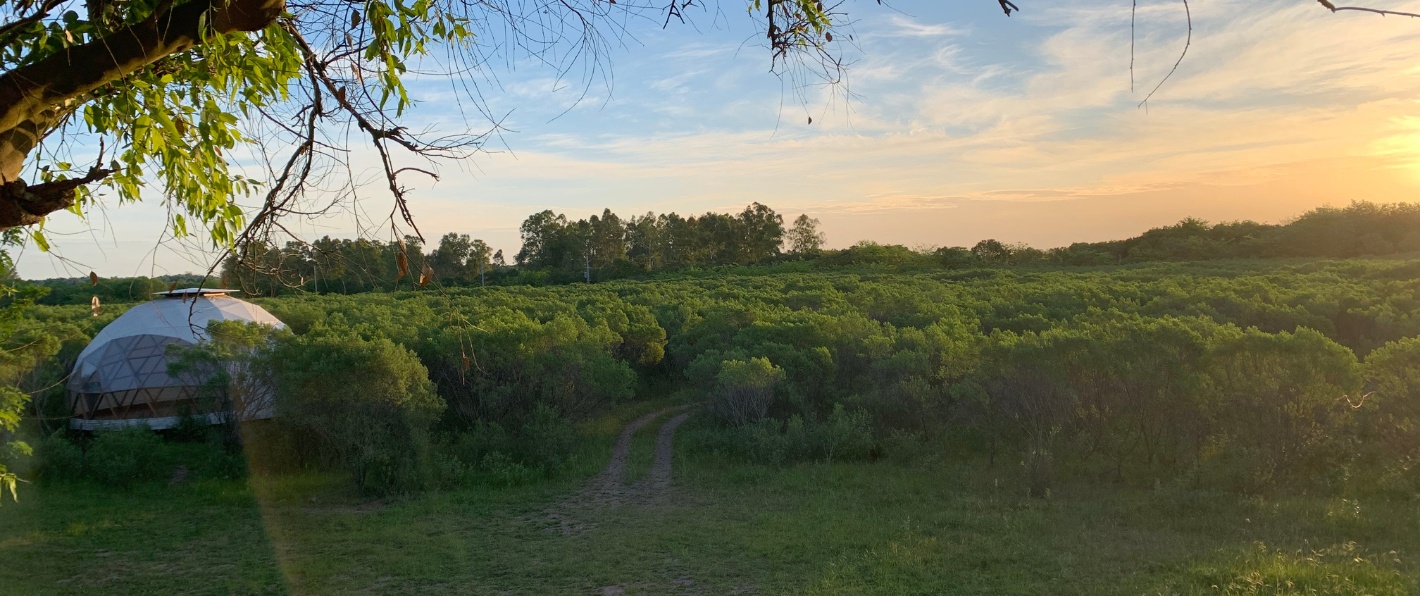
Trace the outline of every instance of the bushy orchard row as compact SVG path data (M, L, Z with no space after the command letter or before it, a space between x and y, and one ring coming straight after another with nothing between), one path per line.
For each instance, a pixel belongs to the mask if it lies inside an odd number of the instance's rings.
M1032 493L1072 476L1151 485L1161 483L1251 491L1288 487L1309 490L1416 490L1420 484L1420 325L1420 261L1379 260L1173 264L1062 271L974 270L914 275L782 274L564 286L281 298L261 301L292 329L268 344L231 330L231 349L208 358L241 358L241 345L263 345L251 367L276 380L280 419L247 432L245 446L258 466L345 466L368 491L398 490L491 477L512 481L557 471L577 450L575 424L619 402L674 393L708 403L708 413L684 434L687 445L773 465L805 460L932 456L982 460L1017 474ZM31 321L55 329L88 313L58 307L37 309ZM53 372L83 344L78 338L48 365Z

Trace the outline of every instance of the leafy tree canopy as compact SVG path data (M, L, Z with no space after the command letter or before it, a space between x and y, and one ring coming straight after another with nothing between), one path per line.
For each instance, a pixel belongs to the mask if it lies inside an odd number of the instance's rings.
M484 137L478 132L414 131L408 126L411 76L443 75L462 83L466 102L483 107L478 82L489 62L533 56L563 74L581 65L584 72L602 72L607 52L638 22L663 26L686 19L694 0L534 0L370 0L355 3L320 0L10 0L0 11L0 231L42 223L47 215L64 209L82 215L102 192L124 202L160 199L172 208L172 230L179 236L204 228L218 245L231 245L292 211L313 183L338 178L351 149L373 148L396 206L389 215L396 228L416 229L404 202L403 176L433 173L424 163L477 151ZM840 65L829 51L832 27L843 16L817 0L750 0L747 9L761 17L775 70L807 65L835 77ZM247 194L265 194L264 207L249 219L234 201ZM42 250L48 243L36 228L31 235ZM266 168L241 168L254 160Z

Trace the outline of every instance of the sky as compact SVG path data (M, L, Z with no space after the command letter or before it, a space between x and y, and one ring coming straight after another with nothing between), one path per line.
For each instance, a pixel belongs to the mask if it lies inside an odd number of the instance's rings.
M791 219L803 212L820 220L831 248L868 240L914 247L969 246L986 237L1044 248L1131 236L1185 218L1282 222L1316 206L1415 200L1420 178L1420 19L1329 12L1310 0L1203 0L1140 0L1131 57L1131 0L1017 1L1022 10L1007 19L993 0L901 0L890 5L850 0L834 46L850 63L844 83L834 86L776 78L752 18L738 0L722 0L716 9L688 13L689 24L631 23L628 36L604 55L610 69L587 80L577 70L565 75L529 60L507 60L480 79L489 110L504 116L504 133L471 160L439 164L440 180L408 179L416 223L431 244L447 232L467 233L513 255L519 247L518 224L545 208L579 219L609 208L617 214L735 212L757 200ZM158 201L97 210L86 220L62 213L46 224L56 255L27 248L17 260L25 278L156 275L205 270L216 258L202 237L174 241L163 233L168 214ZM411 119L427 127L480 130L487 122L463 117L450 81L421 79L413 86L419 105ZM343 209L325 218L290 222L302 237L390 235ZM390 205L377 191L366 190L358 209L383 214ZM1420 12L1420 1L1368 0L1370 7ZM1177 69L1142 107L1142 102L1177 63ZM356 169L359 180L372 180L376 171ZM357 164L375 165L367 154L354 157Z

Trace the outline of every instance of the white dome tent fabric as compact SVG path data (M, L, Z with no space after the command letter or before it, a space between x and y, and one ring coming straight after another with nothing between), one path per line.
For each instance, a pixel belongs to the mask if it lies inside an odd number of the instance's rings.
M87 430L100 430L142 425L155 429L171 428L177 425L185 408L197 404L199 380L169 376L167 369L169 345L192 346L206 340L206 326L215 321L242 321L260 323L279 328L285 325L260 306L228 296L237 290L190 288L158 293L159 298L133 307L102 329L79 355L67 386L72 415L71 427ZM242 412L244 418L271 417L270 406ZM214 423L221 413L206 415Z

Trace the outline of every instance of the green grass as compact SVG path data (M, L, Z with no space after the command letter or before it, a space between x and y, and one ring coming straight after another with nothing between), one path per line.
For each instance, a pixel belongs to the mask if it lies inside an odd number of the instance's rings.
M254 483L206 481L172 486L161 484L115 492L88 485L32 487L0 510L0 592L25 594L270 593L593 593L614 585L633 593L1117 594L1192 593L1277 594L1338 593L1403 594L1420 592L1420 512L1415 504L1302 498L1267 499L1215 494L1144 491L1107 486L1067 486L1047 500L1027 499L979 466L919 466L891 463L813 464L781 469L733 463L707 455L677 454L676 489L668 503L574 512L576 531L564 534L547 513L580 485L578 477L514 488L478 488L368 504L339 488L339 478L307 476Z

